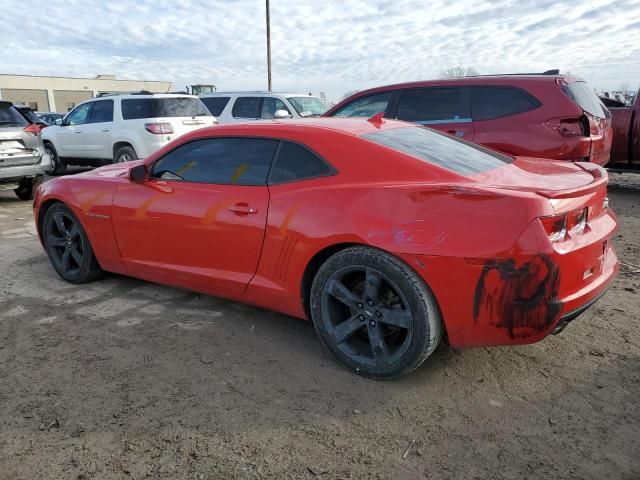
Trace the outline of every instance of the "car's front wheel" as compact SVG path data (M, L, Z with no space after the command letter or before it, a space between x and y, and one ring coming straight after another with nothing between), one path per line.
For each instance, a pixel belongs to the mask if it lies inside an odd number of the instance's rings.
M44 145L45 151L48 153L51 160L51 173L54 175L60 175L66 172L66 163L59 156L54 146L50 142L45 142Z
M34 196L35 191L42 181L42 176L38 176L33 178L23 178L20 182L18 186L14 191L17 197L21 200L32 200Z
M47 210L42 226L42 237L45 248L53 267L60 276L65 280L72 283L84 283L92 281L101 275L102 271L94 254L88 238L78 219L68 207L61 203L56 203Z
M313 323L322 342L336 358L360 375L375 378L395 378L413 371L435 350L442 336L442 320L435 298L426 284L416 272L401 260L383 251L365 246L349 247L333 255L320 268L312 284L310 304Z
M134 160L138 158L136 153L132 146L123 146L118 149L114 157L114 163L118 163L127 162Z

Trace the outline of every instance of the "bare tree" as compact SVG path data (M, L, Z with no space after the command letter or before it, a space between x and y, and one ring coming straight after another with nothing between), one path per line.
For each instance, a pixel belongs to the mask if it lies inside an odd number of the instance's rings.
M441 79L459 78L464 77L475 76L479 74L473 67L462 67L458 66L451 68L447 69L440 72L439 77Z
M630 90L630 87L628 83L624 83L620 85L619 90L623 92L626 92Z
M358 90L352 90L343 94L339 101L341 101L349 97L358 92Z

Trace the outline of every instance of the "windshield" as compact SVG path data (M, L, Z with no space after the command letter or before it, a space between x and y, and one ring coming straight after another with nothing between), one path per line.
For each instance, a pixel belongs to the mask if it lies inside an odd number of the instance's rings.
M327 108L321 100L316 97L305 96L303 97L289 97L288 99L295 109L300 116L319 116L323 114L327 109Z
M10 103L0 102L0 126L23 126L27 124L26 121Z
M461 140L452 136L422 127L402 127L361 135L366 139L412 156L412 157L462 175L471 175L501 167L512 162L513 158Z

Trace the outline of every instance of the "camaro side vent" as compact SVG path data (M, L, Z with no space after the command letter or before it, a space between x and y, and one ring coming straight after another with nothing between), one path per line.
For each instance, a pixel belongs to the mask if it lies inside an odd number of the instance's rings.
M291 257L291 255L297 243L297 239L294 239L290 237L286 237L284 241L278 257L275 268L274 275L277 279L282 281L286 280L287 270L288 272L288 267Z

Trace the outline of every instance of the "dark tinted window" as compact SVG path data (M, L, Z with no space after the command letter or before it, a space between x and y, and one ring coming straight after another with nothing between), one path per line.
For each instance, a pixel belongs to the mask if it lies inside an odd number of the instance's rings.
M529 94L521 89L508 87L491 87L472 87L472 112L473 120L479 121L519 114L540 107L541 103Z
M41 119L36 115L30 107L16 107L14 106L25 119L30 123L42 123Z
M290 110L287 107L280 99L269 97L265 97L263 100L261 112L261 119L271 119L275 118L275 112L278 110L283 110L291 114Z
M94 105L91 114L91 119L90 123L113 122L113 107L114 105L113 100L103 100L94 102Z
M11 103L5 102L0 101L0 128L4 127L15 126L22 126L27 124L27 123L23 116L13 107Z
M511 157L495 153L482 147L470 144L451 136L421 127L407 127L380 131L362 135L363 138L402 152L422 161L436 165L462 175L471 175L503 166L514 161Z
M264 185L278 141L269 139L233 138L214 138L194 141L183 145L168 153L153 165L152 177L168 180L180 180L192 182L220 184L257 185Z
M220 116L230 99L230 97L201 97L201 101L205 104L206 107L213 116Z
M465 94L465 89L460 87L440 87L436 88L414 89L403 91L398 104L396 118L402 120L423 124L430 124L460 122L470 122L469 106Z
M283 141L280 148L276 159L269 176L269 183L271 184L298 180L326 175L333 173L333 169L308 149L299 145Z
M204 105L198 98L182 97L174 97L172 98L151 98L129 99L123 99L121 104L123 120L166 117L181 117L208 116L209 112Z
M377 94L357 99L343 107L333 114L333 116L344 117L364 117L368 118L380 112L384 112L391 98L392 94L390 91L385 93Z
M580 81L563 85L562 90L581 108L589 114L602 118L609 118L611 114L606 108L597 96L594 90L585 82Z
M258 110L260 106L261 98L259 97L238 97L235 101L232 111L232 116L236 118L259 118Z

